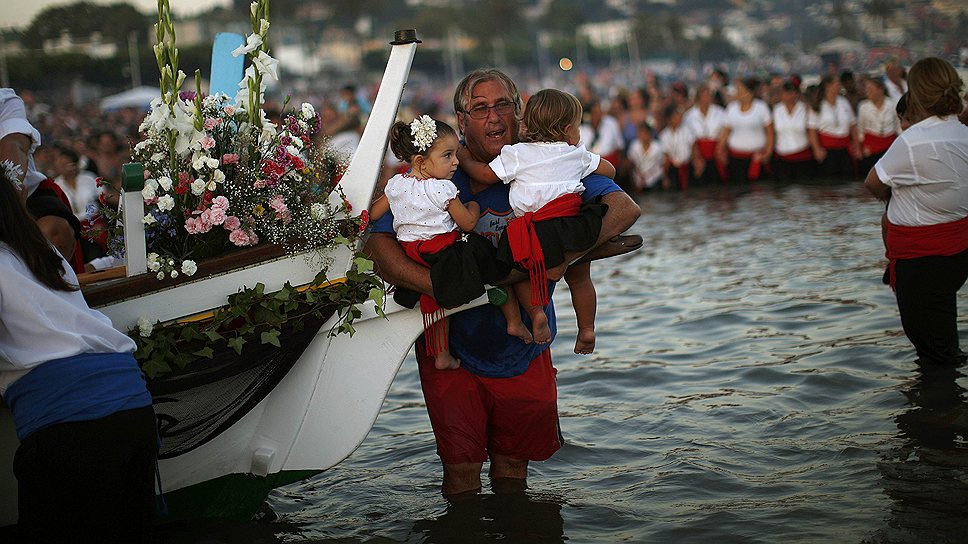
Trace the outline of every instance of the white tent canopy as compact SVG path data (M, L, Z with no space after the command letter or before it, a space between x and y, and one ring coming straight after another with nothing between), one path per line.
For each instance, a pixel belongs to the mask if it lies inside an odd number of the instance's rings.
M100 102L100 109L103 111L110 111L125 108L139 108L147 111L152 100L161 96L158 87L140 86L120 93L103 98Z
M839 37L822 43L816 47L816 52L821 54L830 53L863 53L867 51L867 47L861 42Z

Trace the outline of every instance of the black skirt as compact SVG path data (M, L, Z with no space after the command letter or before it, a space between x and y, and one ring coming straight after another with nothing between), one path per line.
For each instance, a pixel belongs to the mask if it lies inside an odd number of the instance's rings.
M489 240L476 233L468 233L452 245L434 254L421 254L425 262L430 265L434 296L438 304L444 308L451 308L463 305L483 295L485 291L485 284L492 284L506 278L510 271L510 265L499 261L495 257L496 250Z
M602 219L608 208L607 204L596 202L587 202L582 204L576 216L554 218L534 223L534 228L541 245L546 269L563 264L566 253L587 250L593 247L597 241L601 230ZM505 233L500 239L497 250L497 259L522 271L526 270L514 260L508 238Z

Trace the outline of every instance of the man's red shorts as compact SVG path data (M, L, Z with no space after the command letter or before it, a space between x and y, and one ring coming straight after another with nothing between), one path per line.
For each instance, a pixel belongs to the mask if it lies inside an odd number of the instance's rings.
M422 387L437 445L437 453L444 464L473 462L482 463L488 459L488 453L503 455L519 460L543 461L560 448L557 406L556 371L552 365L549 348L531 362L528 370L520 375L507 378L489 378L477 376L462 368L451 370L437 370L433 358L426 355L423 342L416 342L416 351Z

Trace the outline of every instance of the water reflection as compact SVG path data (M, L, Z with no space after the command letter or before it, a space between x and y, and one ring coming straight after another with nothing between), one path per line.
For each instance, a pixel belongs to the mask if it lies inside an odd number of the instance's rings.
M450 502L444 514L435 517L416 521L408 542L473 544L478 542L537 543L543 544L564 542L564 523L561 513L564 500L552 494L521 491L507 494L479 494Z
M924 365L918 369L902 391L908 402L907 409L895 417L902 443L887 453L879 464L885 492L893 501L887 527L874 535L872 542L962 542L968 529L968 406L965 388L958 382L966 377L965 370Z

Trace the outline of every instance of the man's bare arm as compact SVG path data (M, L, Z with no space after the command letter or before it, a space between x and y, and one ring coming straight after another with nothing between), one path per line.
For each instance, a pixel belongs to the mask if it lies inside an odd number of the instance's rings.
M364 253L374 261L376 271L384 280L393 285L432 295L433 292L429 269L419 264L408 257L400 244L391 233L372 233L364 246Z

